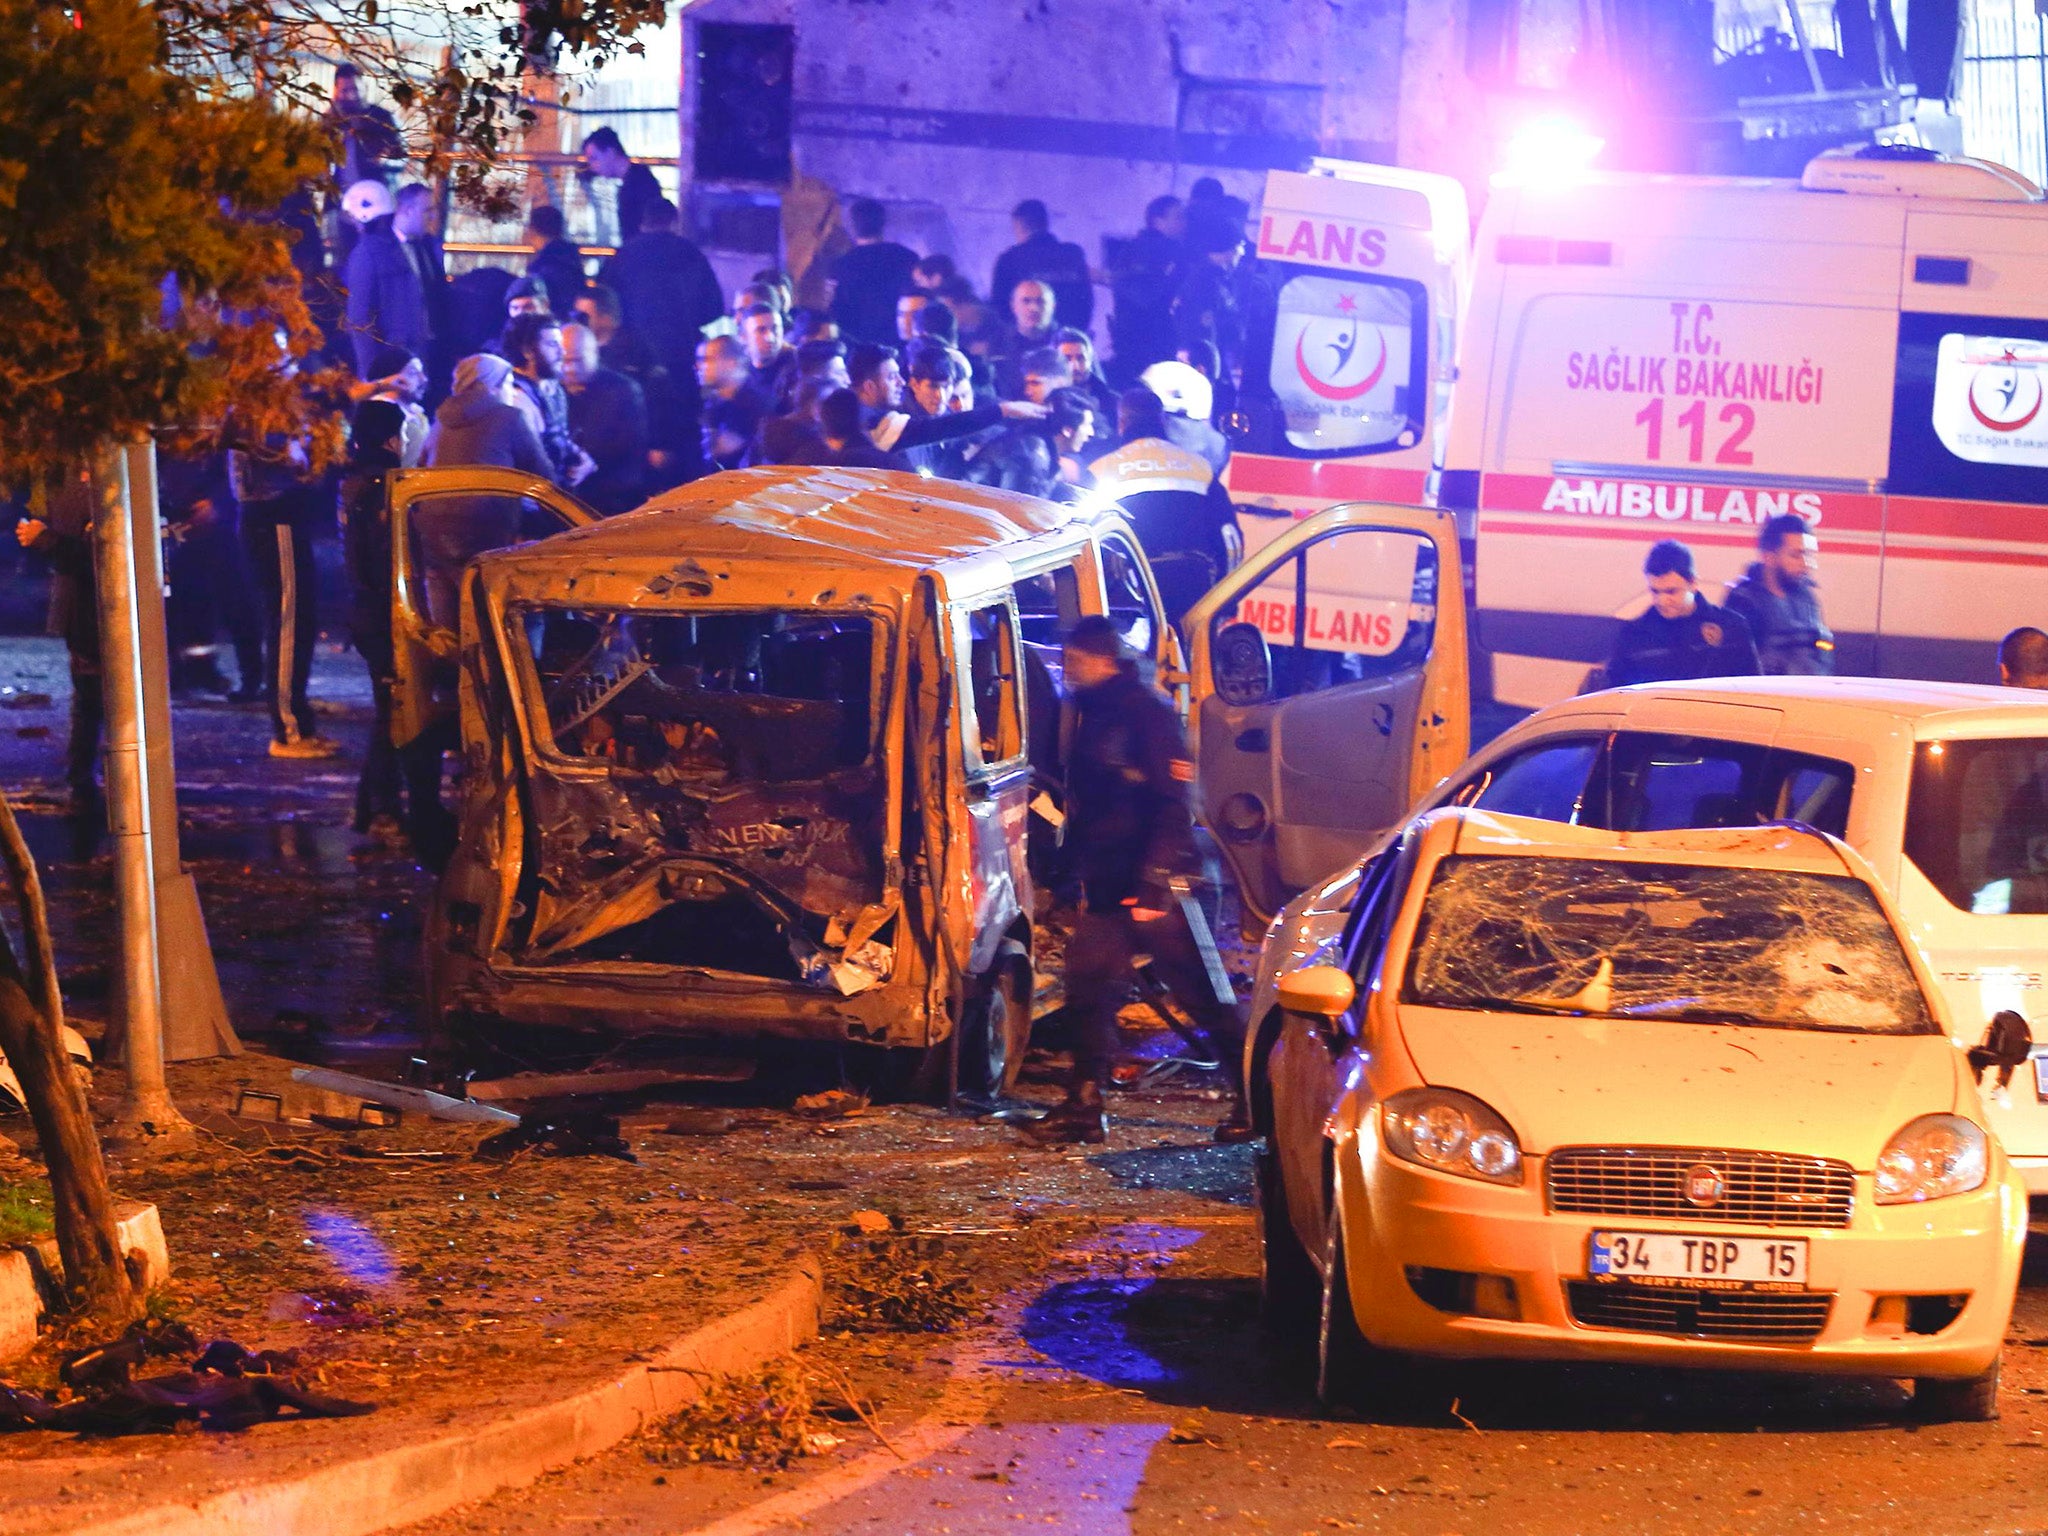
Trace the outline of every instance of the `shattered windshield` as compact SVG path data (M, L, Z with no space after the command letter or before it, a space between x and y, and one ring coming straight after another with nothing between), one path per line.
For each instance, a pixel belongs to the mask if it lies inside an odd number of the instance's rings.
M871 737L873 625L863 617L769 610L690 613L549 608L528 610L521 617L556 754L606 764L700 787L722 784L814 781L867 762Z
M1776 870L1517 856L1459 856L1438 864L1418 926L1403 1001L1452 1009L1739 1024L1886 1034L1925 1033L1935 1029L1913 971L1873 891L1855 878Z

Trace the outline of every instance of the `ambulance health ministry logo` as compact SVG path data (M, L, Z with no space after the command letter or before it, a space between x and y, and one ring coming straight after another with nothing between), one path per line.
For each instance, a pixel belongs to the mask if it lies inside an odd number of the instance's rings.
M1308 318L1297 335L1293 359L1301 383L1318 398L1335 402L1358 400L1368 394L1386 374L1389 354L1385 337L1378 327L1363 323L1358 314L1358 296L1349 293L1338 296L1336 318Z
M2048 381L2048 341L1947 333L1938 345L1932 418L1937 437L1951 453L1973 462L2030 466L2048 465L2048 413L2044 413L2044 381Z
M1371 446L1396 436L1408 424L1400 404L1402 388L1408 383L1413 353L1413 300L1405 290L1392 284L1302 274L1286 281L1279 296L1268 383L1288 415L1289 435L1302 445L1326 450L1346 446Z

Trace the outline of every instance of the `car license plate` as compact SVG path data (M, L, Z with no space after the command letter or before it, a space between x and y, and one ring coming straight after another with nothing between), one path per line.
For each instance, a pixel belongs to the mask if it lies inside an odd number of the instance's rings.
M1808 1241L1804 1239L1738 1237L1608 1231L1595 1231L1591 1240L1590 1274L1596 1280L1628 1280L1655 1286L1682 1286L1716 1288L1802 1289L1806 1286Z

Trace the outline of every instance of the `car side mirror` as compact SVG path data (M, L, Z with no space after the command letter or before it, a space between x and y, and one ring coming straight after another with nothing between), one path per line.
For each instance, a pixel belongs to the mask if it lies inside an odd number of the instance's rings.
M1995 1066L1999 1069L1998 1086L2002 1088L2008 1085L2015 1070L2030 1058L2033 1042L2030 1029L2024 1016L2013 1010L2002 1010L1992 1018L1983 1044L1967 1052L1970 1065L1980 1081L1986 1069Z
M1271 651L1259 626L1246 622L1236 622L1226 626L1216 635L1209 666L1216 695L1228 706L1243 707L1265 703L1273 696L1274 684Z
M1350 974L1340 966L1316 965L1289 973L1280 978L1277 989L1279 1005L1286 1011L1333 1023L1351 1008L1356 999L1356 986Z

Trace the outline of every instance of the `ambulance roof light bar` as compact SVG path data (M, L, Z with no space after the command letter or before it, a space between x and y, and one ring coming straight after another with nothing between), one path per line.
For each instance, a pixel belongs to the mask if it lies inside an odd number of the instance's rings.
M1606 141L1575 120L1559 115L1546 115L1526 120L1514 131L1506 146L1502 169L1494 176L1497 183L1531 186L1564 184L1576 179L1589 168L1604 146Z

